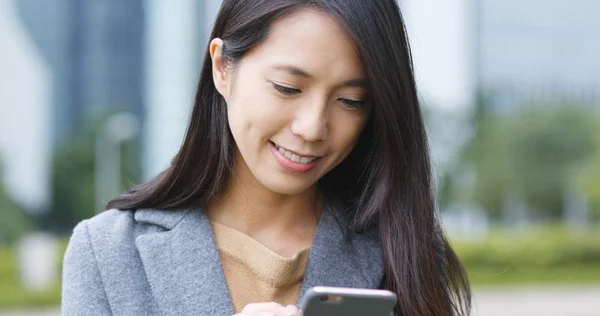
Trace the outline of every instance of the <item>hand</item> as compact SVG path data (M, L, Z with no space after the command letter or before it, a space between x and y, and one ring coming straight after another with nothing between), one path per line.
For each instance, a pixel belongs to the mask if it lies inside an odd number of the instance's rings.
M255 303L249 304L245 306L241 313L234 315L235 316L297 316L301 315L297 307L292 305L285 307L276 303L272 302L270 303Z

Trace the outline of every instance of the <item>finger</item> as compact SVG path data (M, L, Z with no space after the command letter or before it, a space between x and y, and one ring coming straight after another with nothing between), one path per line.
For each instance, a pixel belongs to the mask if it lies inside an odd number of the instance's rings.
M268 303L253 303L246 305L242 311L241 315L260 315L260 313L270 313L274 316L278 314L284 307L274 302ZM270 314L265 314L267 316Z
M293 305L289 305L285 307L285 315L288 316L295 316L299 315L299 311L297 307Z

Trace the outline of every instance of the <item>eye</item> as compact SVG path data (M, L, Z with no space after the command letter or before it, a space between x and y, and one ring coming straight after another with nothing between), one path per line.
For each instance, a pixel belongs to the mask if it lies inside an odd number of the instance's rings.
M302 92L301 91L301 90L294 88L284 86L276 84L277 83L272 83L273 88L281 93L285 95L294 95Z
M365 101L357 100L347 99L341 98L343 99L339 99L346 107L354 109L359 109L364 108L365 104Z

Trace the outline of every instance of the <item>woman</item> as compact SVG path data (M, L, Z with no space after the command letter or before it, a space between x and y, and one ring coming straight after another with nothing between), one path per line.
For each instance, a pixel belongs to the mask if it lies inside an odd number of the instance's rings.
M426 134L417 98L408 43L399 9L394 0L225 0L217 17L203 66L191 119L183 145L169 168L151 181L139 185L111 201L103 213L76 226L64 261L63 312L68 315L114 314L219 315L291 315L297 312L294 306L308 288L319 285L364 288L386 288L398 294L395 315L468 315L470 308L470 292L466 274L443 235L435 215Z

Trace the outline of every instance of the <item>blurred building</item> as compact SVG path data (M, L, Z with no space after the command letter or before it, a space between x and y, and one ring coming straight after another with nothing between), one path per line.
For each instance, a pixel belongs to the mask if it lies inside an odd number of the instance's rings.
M180 146L193 102L200 67L213 21L220 6L221 0L133 0L129 1L61 0L57 1L11 0L0 2L0 40L9 46L0 53L3 71L0 75L4 86L0 88L2 138L0 142L0 156L3 166L3 181L11 196L28 209L44 209L49 204L49 198L52 152L60 145L69 141L89 113L126 110L135 114L141 121L141 164L144 178L150 178L166 167Z
M2 46L0 52L0 190L6 190L9 196L20 204L31 210L43 210L49 202L51 139L51 118L52 112L48 100L52 98L53 90L52 72L22 25L12 1L0 1L0 42Z
M472 0L475 25L473 32L474 66L478 88L487 96L491 98L492 110L497 113L511 113L527 103L551 105L564 103L587 106L598 106L600 102L600 63L598 63L600 20L597 16L600 11L600 1L594 0L532 0L528 1L510 0Z
M146 19L145 64L146 83L144 93L147 109L146 124L143 133L143 178L151 178L167 167L181 145L194 99L197 81L212 25L222 0L145 0Z
M143 98L144 75L143 68L144 52L143 47L144 19L143 0L120 1L116 0L95 1L91 0L66 0L54 1L20 0L14 2L18 9L22 22L52 71L53 87L52 113L53 139L54 144L67 140L69 135L80 125L85 114L92 110L119 109L132 111L141 117L144 113Z
M470 34L473 27L469 10L470 2L479 0L400 0L399 4L404 18L410 43L418 89L424 105L429 108L444 109L455 112L468 107L471 103L474 82L471 74L472 60L470 45L471 38Z

